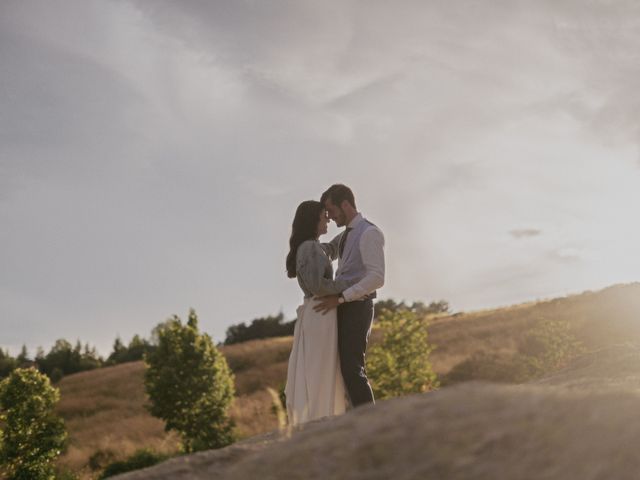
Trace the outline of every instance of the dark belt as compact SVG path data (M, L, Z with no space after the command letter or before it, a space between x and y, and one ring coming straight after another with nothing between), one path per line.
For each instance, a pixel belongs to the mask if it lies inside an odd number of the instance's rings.
M354 301L361 301L372 300L376 298L377 298L377 292L374 291L366 296L358 299Z

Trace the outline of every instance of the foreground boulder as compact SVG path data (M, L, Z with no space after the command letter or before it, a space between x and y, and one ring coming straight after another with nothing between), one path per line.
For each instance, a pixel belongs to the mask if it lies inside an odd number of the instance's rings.
M632 346L611 348L583 358L578 365L544 381L520 386L469 383L426 394L394 399L354 410L343 416L312 423L291 433L274 434L219 450L173 459L155 467L117 477L121 479L324 479L328 478L367 479L559 479L563 480L636 479L640 476L640 455L636 452L640 441L640 392L640 348Z

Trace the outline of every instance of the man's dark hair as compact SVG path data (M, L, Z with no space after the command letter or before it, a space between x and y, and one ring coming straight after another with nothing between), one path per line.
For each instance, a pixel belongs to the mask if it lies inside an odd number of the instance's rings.
M356 210L356 206L353 192L350 188L342 184L334 184L322 194L320 202L325 206L327 199L330 199L334 205L339 206L346 200Z

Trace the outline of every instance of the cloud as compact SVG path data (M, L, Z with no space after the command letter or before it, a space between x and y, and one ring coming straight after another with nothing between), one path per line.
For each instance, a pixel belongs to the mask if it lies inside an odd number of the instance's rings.
M541 235L542 231L538 229L530 228L523 229L518 229L510 230L509 233L511 236L517 239L527 238L534 237Z
M99 335L109 348L114 329L126 336L144 332L167 315L196 307L206 327L220 338L228 324L284 309L292 313L299 298L295 283L281 273L293 211L300 201L318 197L327 186L338 181L351 185L365 214L384 229L388 243L389 277L382 295L426 300L445 297L459 309L504 302L592 280L597 273L584 271L587 261L569 262L577 253L561 246L582 245L603 254L614 238L617 252L634 243L634 231L621 236L615 213L637 203L637 179L626 170L631 145L637 140L638 37L634 2L543 1L525 5L508 2L339 1L116 1L71 0L65 3L4 1L0 7L0 59L5 71L0 82L0 285L2 316L24 322L45 318L64 335ZM625 259L619 259L606 270L613 279ZM12 344L22 343L26 329L13 336ZM504 225L522 225L505 234Z
M577 262L585 260L588 256L588 252L584 248L572 247L569 246L565 247L560 247L552 250L548 252L548 257L550 261L559 263L564 264Z

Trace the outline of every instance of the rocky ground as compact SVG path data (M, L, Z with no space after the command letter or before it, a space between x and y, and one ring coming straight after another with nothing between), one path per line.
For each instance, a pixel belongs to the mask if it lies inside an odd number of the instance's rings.
M513 386L479 383L468 383L425 394L395 399L360 408L342 416L309 424L292 432L277 432L245 441L226 448L173 459L151 468L119 476L118 480L187 479L320 479L335 478L358 479L455 479L496 480L500 479L619 480L640 478L640 456L637 452L640 437L640 346L620 345L586 355L561 373L527 385Z

